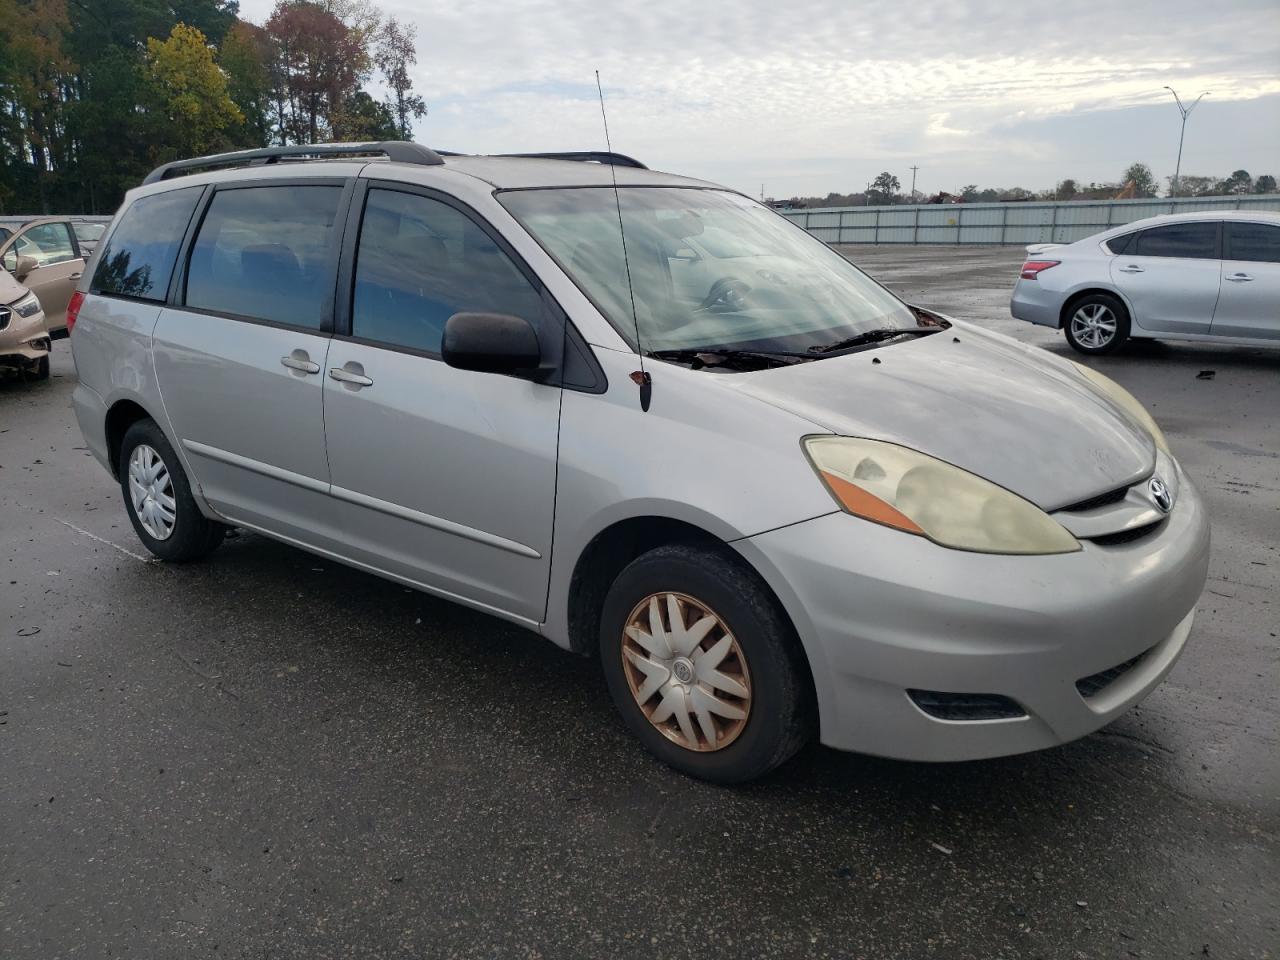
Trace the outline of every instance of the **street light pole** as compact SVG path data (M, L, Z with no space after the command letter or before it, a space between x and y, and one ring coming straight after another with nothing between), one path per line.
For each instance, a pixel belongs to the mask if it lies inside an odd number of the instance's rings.
M913 175L912 178L911 191L910 195L912 204L915 202L916 174L919 168L918 166L914 165L910 167Z
M1180 179L1180 166L1187 119L1189 115L1202 98L1210 93L1208 92L1201 93L1189 106L1184 106L1177 94L1172 87L1166 85L1164 88L1169 90L1174 97L1181 114L1181 127L1175 172L1170 192L1171 196L1176 197Z

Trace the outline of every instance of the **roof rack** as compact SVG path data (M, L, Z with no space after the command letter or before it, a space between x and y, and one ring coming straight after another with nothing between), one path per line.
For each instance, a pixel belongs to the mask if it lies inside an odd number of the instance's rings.
M493 156L512 158L550 159L598 163L603 164L630 167L640 169L649 169L646 165L631 157L620 153L604 151L572 151L564 152L514 153L498 154Z
M401 141L384 141L380 142L351 142L279 146L239 151L170 162L154 169L143 181L145 185L165 180L180 172L195 169L258 163L273 164L282 160L344 155L383 154L391 161L422 165L438 165L444 162L441 156L429 148L416 143Z

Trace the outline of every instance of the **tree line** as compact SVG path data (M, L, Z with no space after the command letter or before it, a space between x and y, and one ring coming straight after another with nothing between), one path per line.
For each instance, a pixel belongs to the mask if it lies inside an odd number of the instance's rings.
M237 0L0 0L0 214L113 212L125 192L155 166L179 158L236 149L333 140L411 139L413 121L426 113L426 103L414 91L410 76L416 60L415 28L383 13L371 0L280 0L262 26L240 19ZM379 100L368 89L376 75L388 92Z
M1162 192L1158 182L1148 165L1138 162L1126 168L1119 181L1082 184L1072 178L1064 179L1049 190L1033 191L1021 187L1001 188L982 188L975 184L964 185L951 192L903 194L898 177L888 171L881 172L861 191L844 194L832 192L824 197L793 197L773 205L788 208L887 205L903 203L992 202L1097 200L1121 198L1155 198ZM1225 177L1214 177L1184 174L1177 179L1166 177L1163 195L1169 197L1219 196L1253 194L1273 194L1278 192L1276 177L1268 174L1255 177L1242 168Z

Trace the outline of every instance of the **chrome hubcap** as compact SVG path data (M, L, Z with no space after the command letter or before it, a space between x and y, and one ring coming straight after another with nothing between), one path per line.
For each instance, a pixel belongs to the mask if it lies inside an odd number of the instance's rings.
M1071 331L1076 340L1086 347L1099 348L1109 343L1116 333L1117 325L1116 319L1111 309L1102 304L1095 303L1083 306L1074 313L1071 320Z
M650 723L669 739L690 751L707 752L723 749L740 736L749 716L752 692L747 663L739 645L715 611L691 597L676 593L658 593L645 598L630 612L621 641L624 672L633 697Z
M139 444L132 452L128 466L128 486L134 511L143 529L152 537L158 540L165 540L172 535L176 522L176 503L170 474L164 462L153 448L145 444Z

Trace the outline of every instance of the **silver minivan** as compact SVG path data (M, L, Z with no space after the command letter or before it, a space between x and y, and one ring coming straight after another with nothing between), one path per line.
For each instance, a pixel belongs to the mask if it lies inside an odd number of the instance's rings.
M160 559L185 562L208 554L234 525L523 625L568 650L596 657L625 725L659 758L697 777L732 783L765 774L814 736L838 749L929 761L998 756L1060 744L1102 727L1151 692L1183 651L1206 574L1210 534L1203 504L1153 420L1133 397L1094 370L903 302L813 237L736 191L651 170L620 154L457 156L403 143L276 147L165 165L129 194L91 260L68 316L79 381L73 403L89 448L118 481L137 536Z

